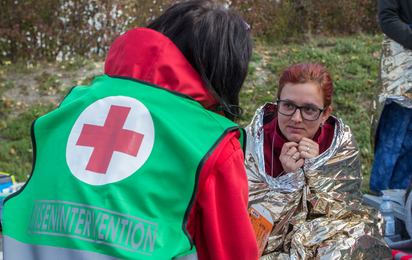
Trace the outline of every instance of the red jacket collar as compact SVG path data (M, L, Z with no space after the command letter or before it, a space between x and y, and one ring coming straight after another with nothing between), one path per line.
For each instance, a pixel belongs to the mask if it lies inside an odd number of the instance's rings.
M180 51L166 36L153 30L145 28L135 28L127 32L115 40L111 46L105 64L105 74L131 77L152 83L165 88L189 95L201 104L205 108L217 103L215 99L207 90L199 74L193 68Z

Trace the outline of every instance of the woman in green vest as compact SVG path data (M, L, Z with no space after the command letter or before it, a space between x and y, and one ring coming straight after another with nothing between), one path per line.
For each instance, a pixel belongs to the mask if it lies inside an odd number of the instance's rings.
M56 110L36 120L31 129L34 147L35 161L30 179L19 192L6 199L3 218L4 259L42 259L180 259L258 259L258 252L256 242L247 211L248 195L247 177L243 164L244 132L233 121L240 113L238 95L245 79L252 51L249 27L240 16L220 3L210 0L197 0L175 4L147 27L132 29L115 40L110 48L105 64L105 75L96 78L91 85L75 87Z

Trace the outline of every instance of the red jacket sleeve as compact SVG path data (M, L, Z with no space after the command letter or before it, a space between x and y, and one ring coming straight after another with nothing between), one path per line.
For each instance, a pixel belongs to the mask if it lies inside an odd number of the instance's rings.
M199 177L199 185L194 205L189 216L188 225L188 230L195 242L198 254L200 260L218 260L244 259L251 260L258 259L258 249L253 229L247 212L248 198L248 185L246 172L244 166L244 157L243 152L237 139L239 132L233 132L228 135L220 144L211 156L206 162Z

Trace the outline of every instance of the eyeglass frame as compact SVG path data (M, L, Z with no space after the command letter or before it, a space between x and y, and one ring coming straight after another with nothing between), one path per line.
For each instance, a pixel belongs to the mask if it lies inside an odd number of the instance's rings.
M245 26L246 24L247 32L249 32L251 28L249 24L244 21Z
M309 106L299 106L295 104L292 102L285 100L279 100L278 98L277 103L278 104L280 102L286 102L291 104L295 106L295 109L292 114L288 115L281 112L279 111L281 110L277 109L279 113L286 116L290 116L294 115L297 109L299 109L301 114L301 117L306 120L309 121L314 121L318 120L320 116L326 109L326 107L322 109L318 108L319 107ZM307 107L315 109L318 109L319 111L319 113L316 119L307 119L303 116L302 109Z

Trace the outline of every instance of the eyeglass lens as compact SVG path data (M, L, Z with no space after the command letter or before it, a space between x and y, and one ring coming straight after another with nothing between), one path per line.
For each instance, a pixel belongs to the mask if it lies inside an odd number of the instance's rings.
M304 107L300 107L302 117L307 120L316 120L319 116L321 111L318 108L314 107L306 106L302 106ZM287 116L289 116L294 114L298 107L294 104L290 102L284 101L278 101L278 108L279 112Z

